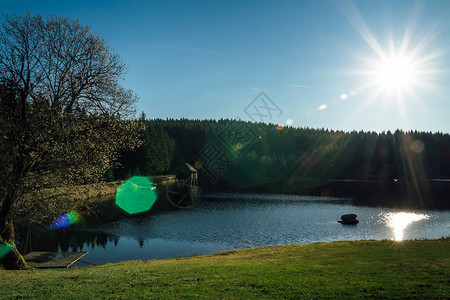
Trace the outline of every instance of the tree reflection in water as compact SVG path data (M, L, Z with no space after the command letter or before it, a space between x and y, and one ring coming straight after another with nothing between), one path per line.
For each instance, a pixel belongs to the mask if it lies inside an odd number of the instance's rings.
M99 232L93 232L73 229L64 229L66 230L40 231L32 231L31 239L32 251L66 252L79 252L100 247L105 249L107 244L112 242L116 247L120 238L110 234ZM28 252L31 250L27 247L29 249L20 249L24 252ZM21 245L26 245L25 241L22 241Z

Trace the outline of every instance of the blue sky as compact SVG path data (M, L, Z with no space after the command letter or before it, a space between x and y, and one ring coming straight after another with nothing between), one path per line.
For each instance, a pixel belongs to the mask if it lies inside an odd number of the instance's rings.
M326 128L338 130L372 130L379 131L396 129L450 132L450 1L321 1L317 0L301 1L97 1L0 1L2 12L21 15L29 11L33 14L56 14L78 19L110 43L129 69L124 86L135 91L139 97L138 109L151 118L193 118L200 119L239 118L250 121L248 106L261 108L259 94L263 91L271 100L266 99L266 104L280 109L262 121L302 127ZM392 57L408 60L408 70L413 73L413 77L392 68ZM384 57L388 62L388 67L395 75L386 74ZM399 55L402 44L404 51Z

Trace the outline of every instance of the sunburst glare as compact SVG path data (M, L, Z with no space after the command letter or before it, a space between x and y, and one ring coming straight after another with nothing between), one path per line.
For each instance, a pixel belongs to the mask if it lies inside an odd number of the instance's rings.
M446 52L441 49L430 49L435 33L432 28L425 34L419 34L414 32L418 19L418 14L412 14L410 23L405 28L402 39L394 38L392 34L388 39L384 40L389 46L384 48L378 39L374 36L356 7L352 2L343 2L342 11L352 25L373 51L372 55L365 55L361 57L361 63L359 68L350 70L350 74L362 78L361 86L357 87L359 91L367 90L370 95L369 100L379 99L379 95L385 101L398 100L402 109L402 102L407 98L417 100L422 92L438 94L439 88L436 83L437 75L443 72L438 66L438 59Z

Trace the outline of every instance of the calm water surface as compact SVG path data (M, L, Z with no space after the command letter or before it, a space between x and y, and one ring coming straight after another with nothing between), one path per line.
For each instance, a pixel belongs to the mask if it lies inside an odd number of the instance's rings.
M450 235L450 211L404 210L356 206L348 199L330 198L307 196L246 194L214 194L208 196L202 204L192 210L179 210L155 213L142 216L131 217L100 225L78 229L95 236L88 241L78 241L72 250L89 252L83 259L91 263L99 264L129 260L147 260L205 254L232 249L242 249L270 245L299 244L329 241L347 240L388 239L397 240L423 238L438 238ZM338 224L341 214L356 213L360 222L356 226Z

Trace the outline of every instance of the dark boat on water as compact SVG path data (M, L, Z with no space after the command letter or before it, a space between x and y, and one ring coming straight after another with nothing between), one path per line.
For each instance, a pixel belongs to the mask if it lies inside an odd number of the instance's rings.
M341 216L341 220L339 220L336 222L346 225L355 225L359 223L359 220L357 220L357 215L355 214L346 214Z

